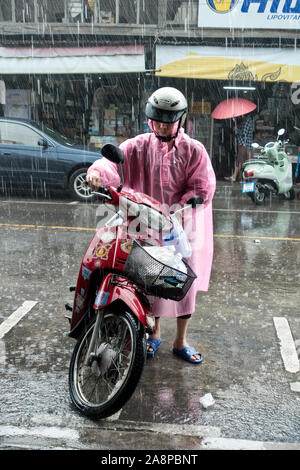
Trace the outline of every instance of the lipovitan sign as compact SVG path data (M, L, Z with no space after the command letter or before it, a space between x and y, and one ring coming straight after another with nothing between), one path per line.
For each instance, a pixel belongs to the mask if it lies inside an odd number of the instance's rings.
M199 0L198 15L198 27L232 28L255 29L300 29L300 0Z

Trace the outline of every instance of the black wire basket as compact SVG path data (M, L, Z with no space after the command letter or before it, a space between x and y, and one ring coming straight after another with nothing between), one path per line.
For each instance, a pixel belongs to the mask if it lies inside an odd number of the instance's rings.
M182 260L186 268L186 272L180 271L163 263L152 256L144 249L142 245L147 246L152 246L141 240L138 242L134 239L131 251L124 266L124 273L126 277L143 289L147 294L158 297L178 301L184 298L197 276L195 274L186 262Z

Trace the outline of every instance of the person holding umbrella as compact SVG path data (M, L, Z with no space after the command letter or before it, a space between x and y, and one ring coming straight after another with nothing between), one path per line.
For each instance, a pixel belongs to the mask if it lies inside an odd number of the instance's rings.
M219 103L212 113L212 117L215 119L233 119L234 125L234 129L236 133L237 143L237 156L235 168L233 175L225 178L227 181L234 182L236 181L239 171L246 160L252 157L252 150L251 146L253 141L253 130L254 132L253 118L251 114L256 108L256 104L248 100L241 98L230 98ZM241 117L238 123L235 119Z
M230 182L236 182L238 174L241 169L244 162L249 159L252 158L253 154L252 148L254 127L252 115L247 114L237 119L233 118L234 126L234 130L236 134L237 144L237 155L235 167L233 175L229 177L225 177L226 180Z

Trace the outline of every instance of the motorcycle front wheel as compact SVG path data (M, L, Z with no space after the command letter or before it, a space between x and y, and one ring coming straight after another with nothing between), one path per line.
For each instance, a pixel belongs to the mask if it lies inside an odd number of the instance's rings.
M132 395L138 383L142 373L146 354L144 336L139 330L133 314L125 311L118 312L106 311L103 316L99 329L96 333L95 343L87 359L87 354L96 323L95 318L77 341L71 358L69 372L69 388L71 399L76 408L86 416L98 419L108 417L120 410Z

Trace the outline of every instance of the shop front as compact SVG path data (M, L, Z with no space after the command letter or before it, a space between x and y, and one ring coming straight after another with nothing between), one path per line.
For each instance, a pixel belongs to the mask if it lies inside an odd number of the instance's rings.
M147 97L159 86L176 86L188 97L189 110L186 129L190 136L202 141L211 156L217 177L229 176L234 166L236 153L232 119L218 120L212 118L212 112L220 102L232 97L244 97L258 105L254 113L255 127L254 140L275 137L278 127L285 127L290 143L289 150L295 164L298 153L299 136L294 126L300 127L300 84L297 88L297 79L300 75L300 57L297 48L195 46L188 45L156 45L156 74L146 70L144 47L135 45L79 48L73 47L33 48L1 48L0 102L4 116L31 119L56 129L76 142L100 148L109 141L118 145L127 138L148 130L144 109Z
M59 131L76 142L98 147L107 142L119 143L136 133L141 126L140 117L140 104L141 82L145 69L144 46L130 46L75 48L1 48L0 64L1 68L0 85L0 99L2 107L2 115L33 120L51 127Z
M300 75L300 56L297 48L246 47L182 46L157 46L156 53L156 75L159 79L159 84L172 83L186 93L189 103L189 113L187 123L187 133L204 143L211 157L217 176L222 177L230 175L234 165L236 153L232 119L213 119L212 112L219 103L229 98L238 97L247 99L255 103L257 107L253 114L255 131L253 137L254 141L276 137L277 130L282 127L288 131L286 135L290 142L288 150L295 164L297 160L299 140L298 132L293 126L300 127L300 100L298 96L297 79Z

